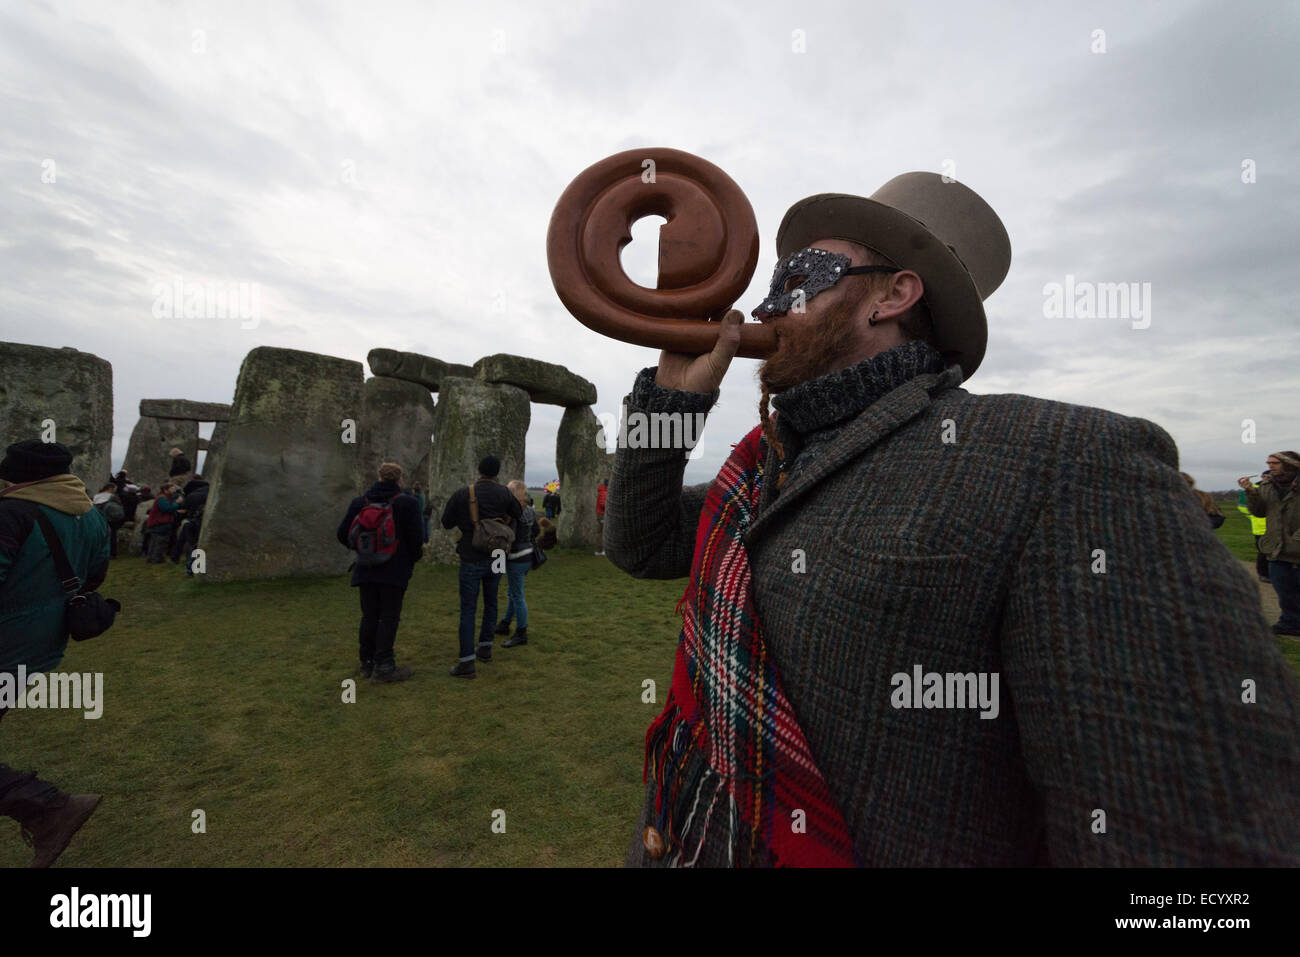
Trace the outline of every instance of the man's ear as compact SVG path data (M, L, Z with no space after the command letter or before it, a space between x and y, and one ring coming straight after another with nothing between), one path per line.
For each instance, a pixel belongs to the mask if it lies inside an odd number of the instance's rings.
M903 270L892 275L890 283L872 310L877 311L880 319L896 318L905 314L921 299L924 293L923 282L918 274L910 270Z

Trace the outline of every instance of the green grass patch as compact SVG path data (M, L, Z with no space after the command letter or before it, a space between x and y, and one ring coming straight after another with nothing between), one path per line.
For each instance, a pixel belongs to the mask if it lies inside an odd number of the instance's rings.
M472 682L447 675L457 656L457 568L420 565L407 592L396 648L399 662L416 669L410 682L375 687L355 675L359 600L343 577L219 585L187 580L175 565L151 566L132 556L114 561L105 593L124 602L123 615L109 634L71 647L60 671L105 672L104 717L91 721L72 711L13 711L0 724L0 760L39 773L66 791L104 793L104 803L60 860L63 866L244 866L620 865L640 807L643 736L667 692L679 622L673 611L684 582L638 582L588 552L560 550L528 580L529 645L496 650ZM24 865L31 855L12 824L11 839L0 841L0 866ZM643 679L656 680L659 705L641 702ZM206 811L207 834L191 833L192 810ZM345 678L357 679L356 704L341 702ZM493 810L506 810L506 833L491 832Z
M1215 532L1220 541L1239 559L1254 563L1257 552L1249 517L1238 510L1234 502L1218 502L1217 504L1226 520Z

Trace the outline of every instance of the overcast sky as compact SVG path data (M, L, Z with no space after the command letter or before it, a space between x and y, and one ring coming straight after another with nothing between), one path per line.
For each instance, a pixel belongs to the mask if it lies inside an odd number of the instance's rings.
M270 345L360 359L378 345L466 363L502 350L564 364L599 387L598 412L615 412L637 369L656 362L654 352L597 336L568 315L552 290L544 256L548 215L562 190L585 166L622 149L664 145L700 154L730 173L754 203L763 249L744 312L761 300L782 212L801 196L827 191L867 195L904 170L951 172L992 204L1008 228L1014 256L1008 279L988 301L988 356L967 388L976 393L1019 392L1151 418L1171 433L1201 488L1228 488L1237 475L1263 470L1267 452L1300 447L1296 254L1300 249L1300 66L1300 8L1296 4L1126 3L778 3L292 3L261 0L249 3L6 3L0 13L0 339L77 348L111 360L114 372L114 467L122 461L141 397L231 401L241 360L253 346ZM154 287L179 275L187 282L259 285L262 321L252 330L233 319L155 319ZM1045 285L1074 281L1151 283L1150 320L1044 318ZM687 479L705 481L756 419L755 361L736 361ZM559 408L534 404L527 452L530 484L552 478ZM624 257L635 278L653 280L654 224ZM1242 443L1242 419L1256 422L1257 444Z

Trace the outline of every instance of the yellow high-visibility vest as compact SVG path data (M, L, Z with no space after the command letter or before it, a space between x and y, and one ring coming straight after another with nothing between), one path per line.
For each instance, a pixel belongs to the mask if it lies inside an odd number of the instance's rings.
M1254 516L1245 502L1245 493L1244 490L1239 494L1238 510L1246 514L1250 519L1252 530L1252 534L1256 536L1261 536L1265 533L1266 527L1266 518ZM1254 483L1255 488L1259 487L1259 483Z

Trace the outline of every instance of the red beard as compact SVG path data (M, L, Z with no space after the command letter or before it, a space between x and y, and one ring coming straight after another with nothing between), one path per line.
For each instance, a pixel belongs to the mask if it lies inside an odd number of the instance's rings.
M772 394L779 394L799 384L821 376L832 369L838 359L844 355L856 338L857 330L853 315L856 303L842 300L830 308L822 318L812 323L805 323L796 331L789 330L782 332L778 324L778 350L763 363L759 370L759 382Z

